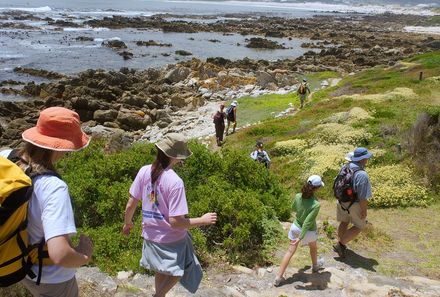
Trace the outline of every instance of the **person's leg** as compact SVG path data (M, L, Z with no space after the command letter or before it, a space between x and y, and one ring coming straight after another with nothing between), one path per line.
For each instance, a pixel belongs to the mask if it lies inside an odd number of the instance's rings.
M344 236L348 229L349 222L340 222L338 229L338 236L340 242L341 240Z
M156 272L155 277L155 287L156 291L154 296L157 297L165 297L166 295L174 286L179 280L181 276L173 276L161 274Z
M223 142L223 137L225 128L224 123L221 127L220 125L219 136L220 143L221 142Z
M355 226L352 226L350 229L346 230L347 231L343 233L342 237L339 237L339 242L345 246L345 245L356 237L361 231L362 230Z
M309 246L311 259L312 260L312 264L314 267L317 266L317 242L315 241L308 243Z
M227 120L227 124L226 131L225 135L228 136L229 128L230 124L230 120Z
M235 133L236 125L237 125L237 121L235 120L233 123L233 129L232 133Z
M290 260L296 251L297 247L299 242L293 243L292 244L292 240L287 251L284 256L280 265L279 272L278 270L277 277L279 278L283 277L284 274L290 261Z

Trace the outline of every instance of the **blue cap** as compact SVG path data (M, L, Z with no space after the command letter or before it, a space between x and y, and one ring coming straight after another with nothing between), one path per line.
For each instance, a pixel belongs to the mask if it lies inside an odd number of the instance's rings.
M353 152L353 156L351 157L351 161L355 161L354 162L363 160L364 159L368 159L372 157L372 153L369 152L366 148L362 147L357 147Z

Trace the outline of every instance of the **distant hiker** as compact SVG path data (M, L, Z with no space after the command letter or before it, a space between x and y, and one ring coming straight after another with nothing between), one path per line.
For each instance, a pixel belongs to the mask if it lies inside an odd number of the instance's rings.
M300 108L302 108L307 97L307 91L310 95L311 92L306 78L304 78L302 82L299 86L297 90L297 93L300 97Z
M365 170L365 166L372 155L366 148L359 147L354 150L352 155L346 155L351 158L349 163L343 166L335 180L333 188L337 200L337 219L340 223L338 230L338 234L339 242L333 246L334 251L338 253L339 257L344 258L346 254L347 249L346 245L357 236L366 225L368 199L372 196L371 185L368 175ZM349 223L353 226L348 230Z
M309 246L312 263L312 272L314 273L319 271L322 267L323 263L318 262L317 255L317 231L316 218L320 209L320 204L316 198L315 193L317 190L324 186L321 177L317 175L311 175L301 189L301 193L296 194L292 207L297 216L295 220L292 224L288 236L290 240L290 245L282 260L281 264L274 283L274 286L280 286L285 281L284 274L287 267L299 244Z
M270 163L271 161L268 154L263 148L263 142L259 141L257 141L256 144L256 150L253 151L250 155L251 158L263 164L268 168L270 167Z
M226 114L224 111L224 107L225 107L224 103L221 103L218 110L213 114L213 122L215 126L216 138L216 140L217 146L221 146L223 141L223 137L225 128L225 122Z
M26 276L18 273L11 278L15 281L19 277L25 277L21 282L34 296L63 297L78 297L78 287L75 276L76 268L88 264L92 258L92 242L87 236L81 235L77 246L73 245L70 238L76 231L71 201L67 185L58 174L54 164L64 156L66 152L78 151L86 147L91 139L81 129L80 119L77 113L62 107L51 107L41 111L36 126L26 130L22 133L23 145L20 149L5 151L1 155L18 165L28 177L29 182L32 181L32 191L25 194L17 192L12 193L19 195L14 198L22 203L12 215L15 221L19 222L21 210L27 211L27 218L23 215L22 219L27 220L27 227L14 234L0 245L0 259L9 260L9 266L2 263L1 278L3 283L3 273L27 264L24 257L19 257L15 262L8 259L8 255L17 256L13 243L18 241L21 250L35 245L34 251L40 255L32 260L31 272ZM7 209L13 205L9 202L0 199L3 219ZM2 245L8 249L6 255L1 249ZM28 203L23 198L30 199Z
M230 123L233 123L233 129L231 134L236 132L235 131L237 123L236 118L237 120L237 109L238 103L237 101L233 101L226 111L227 118L227 122L226 135L228 135Z
M188 157L193 153L189 150L186 140L178 133L170 133L162 140L156 144L157 152L156 158L152 165L148 165L141 168L130 188L130 197L126 207L123 234L128 235L133 227L133 216L139 202L142 201L142 237L144 238L142 254L140 265L147 269L155 271L155 297L163 297L178 281L191 293L196 293L202 278L202 272L200 264L194 252L191 237L188 232L188 228L215 224L217 217L216 213L207 213L197 218L187 218L188 208L183 181L172 168Z

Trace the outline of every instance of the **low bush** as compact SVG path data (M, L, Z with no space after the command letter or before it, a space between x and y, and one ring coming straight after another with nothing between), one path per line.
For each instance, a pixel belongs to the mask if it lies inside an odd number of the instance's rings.
M369 203L372 207L395 207L422 206L426 206L430 201L427 189L415 181L413 171L409 168L402 165L386 165L367 169L370 177L373 189L373 196Z
M290 216L290 198L278 179L261 164L252 160L248 156L233 150L225 150L220 154L211 152L199 143L189 143L194 156L187 159L183 165L174 169L184 181L191 218L214 210L218 215L217 225L191 230L195 247L202 262L208 263L210 255L217 253L227 255L229 261L243 263L250 265L267 261L270 255L270 249L280 237L280 225L277 220L287 220ZM136 229L128 238L121 235L125 206L127 202L129 188L139 169L145 164L151 163L157 153L153 145L139 143L124 151L111 154L104 153L104 143L96 142L83 151L69 155L57 165L70 190L77 226L92 238L95 248L94 262L102 269L109 272L128 269L138 270L142 244L140 233L140 211L135 213Z

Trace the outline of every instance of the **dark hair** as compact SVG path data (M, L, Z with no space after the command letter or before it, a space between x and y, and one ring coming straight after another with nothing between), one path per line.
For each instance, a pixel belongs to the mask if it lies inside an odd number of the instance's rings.
M152 165L151 172L151 180L153 185L156 182L163 171L165 169L169 166L171 160L163 151L158 148L157 149L157 155L155 160Z
M308 199L312 197L314 192L318 187L315 187L311 184L307 182L303 185L303 186L301 190L302 194L302 198L304 199Z
M18 154L21 160L17 164L25 171L29 165L31 173L41 174L50 171L57 172L52 162L52 158L54 151L49 149L39 147L33 144L28 142L24 142L24 143L18 150Z

